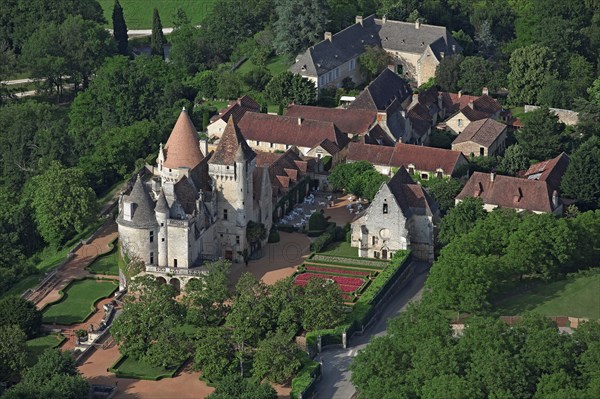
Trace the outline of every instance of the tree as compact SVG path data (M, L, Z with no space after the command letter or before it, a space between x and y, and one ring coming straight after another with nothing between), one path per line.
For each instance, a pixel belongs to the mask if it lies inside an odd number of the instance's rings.
M317 331L333 327L339 323L343 315L341 291L335 282L326 280L319 278L311 278L308 282L304 289L303 312L303 326L306 330Z
M235 372L237 365L235 354L235 350L230 332L222 327L205 327L200 330L197 336L194 358L194 366L202 371L202 377L212 382L220 380L227 376Z
M272 78L273 77L269 70L265 68L259 69L253 69L251 70L243 76L245 83L253 89L259 92L263 90Z
M77 366L72 356L69 352L62 352L59 350L46 350L38 359L37 363L28 370L21 382L10 389L6 392L3 398L13 399L32 398L50 398L83 399L89 398L90 387L88 382L78 373Z
M311 0L301 3L291 0L281 0L277 2L275 9L277 17L274 26L275 37L273 44L276 51L280 54L284 54L291 58L303 51L308 47L316 43L322 39L327 25L328 15L328 5L326 0Z
M275 333L260 342L256 351L253 362L253 376L260 378L265 378L270 381L281 384L288 382L297 372L302 366L300 359L300 349L292 342L288 336L280 332L281 333Z
M600 106L600 78L596 78L593 82L591 86L587 89L587 94L588 92L590 102L591 102L599 106Z
M529 166L529 160L526 155L522 147L518 144L513 144L507 148L499 164L499 169L510 175L516 175L517 172L523 170L527 170Z
M349 192L367 200L372 200L375 196L383 183L387 182L389 178L373 169L370 169L358 175L353 176L349 182L347 188Z
M443 58L437 66L435 74L435 80L437 84L443 91L452 92L457 92L459 89L460 65L464 58L461 54L456 54L451 56Z
M5 326L12 325L16 325L25 333L28 338L32 338L38 334L40 330L42 322L42 314L33 303L26 300L20 297L14 296L9 296L0 300L0 325Z
M207 399L228 399L232 398L247 399L277 399L277 393L269 383L261 383L254 380L245 379L237 374L231 374L222 379L214 392L207 397Z
M522 149L526 157L532 160L543 161L555 157L563 150L564 144L563 132L566 126L559 121L557 116L549 111L548 107L541 107L525 114L522 119L524 126L516 134L517 142Z
M189 281L185 288L185 295L183 302L187 309L187 322L199 326L217 326L221 324L225 318L228 307L225 302L230 298L228 288L231 263L225 260L210 262L205 265L209 272L201 276L197 279L193 279Z
M455 197L459 194L462 189L463 185L460 180L453 178L447 179L433 179L428 182L427 189L429 193L434 199L439 206L441 213L445 215L447 212L455 206Z
M328 181L331 186L336 190L347 189L349 183L352 177L363 173L370 170L374 170L373 165L366 161L357 161L359 162L343 163L339 164L333 169L328 177Z
M590 138L585 142L574 152L570 158L569 164L561 183L561 189L564 195L568 197L577 199L584 208L593 209L600 208L600 138L595 136Z
M0 383L11 384L18 381L20 375L26 366L26 355L27 351L26 340L26 335L17 325L13 325L1 323L0 326Z
M151 42L150 46L152 55L158 55L164 59L165 58L164 49L164 45L166 41L164 37L162 25L157 7L153 9L153 22L152 27Z
M268 303L271 314L276 316L276 320L274 320L275 328L275 332L284 334L291 340L299 332L303 316L302 313L302 298L303 288L295 284L292 277L278 281L269 287L269 299Z
M554 54L549 48L537 45L532 45L515 50L511 55L510 60L510 71L508 75L508 79L509 99L511 103L516 105L529 104L537 104L540 92L547 83L557 78L556 67L556 59Z
M125 302L121 316L113 324L111 332L122 354L146 361L150 364L160 366L165 364L163 358L169 359L168 364L183 360L179 355L188 355L178 351L169 341L176 340L175 344L184 347L174 328L182 321L182 308L175 300L176 292L172 285L162 284L156 280L154 276L137 276L130 284L130 291L136 294L127 296Z
M458 204L452 209L448 213L442 220L438 237L439 241L443 244L447 244L454 238L466 233L474 226L477 221L486 217L487 213L483 208L483 203L481 199L475 198L466 198Z
M197 73L191 80L191 83L198 92L197 97L204 99L211 99L215 98L217 91L217 72L210 70Z
M305 105L314 103L316 96L316 90L313 83L299 75L295 75L290 72L285 72L278 75L274 76L265 88L265 94L270 101L278 105L286 106L291 103Z
M58 246L77 233L82 231L95 214L96 198L94 191L88 186L84 174L77 168L66 168L58 162L53 162L46 172L33 178L34 192L32 205L38 230L45 241L52 245Z
M366 46L365 50L358 58L358 63L361 69L362 74L367 82L371 81L391 63L391 57L385 50L380 47L374 46Z
M458 83L458 87L470 94L477 95L481 95L482 88L486 87L492 91L496 90L500 87L496 82L496 73L494 64L490 61L478 56L474 56L472 57L466 57L460 64L460 77Z
M117 44L119 54L127 56L128 54L128 36L126 23L124 18L123 9L120 5L119 0L115 0L113 8L112 16L113 28L113 35Z
M228 72L219 73L217 78L216 93L216 97L223 99L235 99L239 97L241 93L241 79L239 75L233 72Z

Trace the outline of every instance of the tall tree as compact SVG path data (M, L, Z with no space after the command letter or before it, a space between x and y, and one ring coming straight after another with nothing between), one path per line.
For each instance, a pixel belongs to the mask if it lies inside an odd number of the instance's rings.
M211 381L218 381L231 374L235 373L237 366L236 355L230 331L221 327L205 327L200 330L197 336L194 358L194 366L202 371L202 377Z
M332 327L341 321L343 315L342 308L342 300L340 288L335 283L319 278L311 278L305 287L304 291L303 312L303 327L308 330L317 331Z
M509 99L511 103L516 105L531 104L537 104L540 92L545 85L558 77L556 70L556 58L550 48L537 45L532 45L515 50L511 55L510 60L510 71L508 75L508 79Z
M300 349L292 342L289 337L282 333L275 333L260 342L257 348L253 361L253 376L260 378L265 378L269 381L282 384L288 382L297 372L301 368L302 364L300 360Z
M198 326L217 326L221 324L225 317L228 307L225 303L229 297L228 285L229 281L230 263L225 260L207 263L206 266L210 272L199 279L192 280L186 285L185 292L186 294L183 301L187 308L187 318L188 322Z
M522 148L525 155L531 160L535 160L540 161L549 159L556 156L563 150L565 138L563 136L565 125L559 121L557 116L549 111L548 107L540 107L539 109L526 113L522 118L524 127L517 132L516 136L518 144Z
M506 173L510 175L516 175L517 172L523 170L527 170L529 166L529 160L526 155L522 147L518 144L513 144L507 148L499 164L499 169Z
M96 197L94 191L88 186L86 178L78 168L66 168L58 162L53 162L45 173L35 177L32 181L34 193L32 204L35 214L35 218L38 230L45 241L52 245L58 246L77 233L82 231L96 213Z
M33 303L17 296L9 296L0 300L0 325L16 325L25 333L28 338L32 338L38 334L40 330L42 321L42 314Z
M596 209L600 208L600 138L595 136L590 138L579 147L572 155L566 172L562 179L561 186L564 195L568 197L577 199L584 208L592 209Z
M316 90L314 84L310 81L302 76L293 74L290 72L285 72L278 75L274 76L265 88L265 95L274 103L285 107L292 103L304 105L312 104L316 98Z
M365 79L368 82L374 78L390 64L391 60L389 53L380 47L374 46L367 46L365 50L358 58L358 62Z
M157 7L153 9L153 18L151 40L151 51L152 55L158 55L165 59L164 48L165 40L163 32L163 28Z
M273 45L278 53L284 54L290 58L295 56L310 46L322 40L327 25L329 8L326 0L309 0L301 3L293 0L279 0L276 7L277 20L274 25L275 37Z
M436 68L435 77L436 84L444 91L451 92L457 92L459 89L460 65L464 58L461 54L457 54L442 59Z
M232 398L245 399L277 399L277 394L273 387L267 382L262 383L254 379L246 379L237 374L231 374L222 379L217 386L216 390L207 397L207 399L228 399Z
M481 95L482 88L486 87L492 91L494 91L501 87L501 83L498 78L499 73L497 73L495 65L490 61L478 56L474 56L464 58L460 65L460 77L458 83L458 87L470 94L477 95Z
M449 211L442 221L438 238L441 243L446 244L456 237L466 233L473 227L478 220L483 219L487 216L487 212L483 208L483 203L481 199L473 198L466 198Z
M0 326L0 383L11 385L19 380L19 376L26 367L26 356L27 350L25 333L16 325L6 324L2 323Z
M122 7L119 0L115 0L113 8L112 16L113 28L113 35L117 43L118 53L124 55L128 55L128 37L127 28Z

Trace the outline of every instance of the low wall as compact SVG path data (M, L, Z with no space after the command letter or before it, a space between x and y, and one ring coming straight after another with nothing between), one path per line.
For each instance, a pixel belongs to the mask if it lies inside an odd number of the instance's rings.
M570 110L553 108L549 108L549 110L558 116L560 122L564 123L566 125L576 125L578 122L578 112ZM524 105L524 112L531 112L536 110L540 108L539 106L529 105Z

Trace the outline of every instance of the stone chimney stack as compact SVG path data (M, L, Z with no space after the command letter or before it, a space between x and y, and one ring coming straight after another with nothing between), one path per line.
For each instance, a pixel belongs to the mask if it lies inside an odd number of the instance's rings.
M443 59L445 56L445 52L441 51L443 52L440 52L440 57Z
M355 19L355 23L357 24L361 24L362 26L363 22L363 16L356 16Z
M461 98L462 96L462 90L459 90L457 94L458 94L458 98Z
M468 104L469 108L474 109L474 102L472 101L471 100Z
M387 18L385 14L382 18L382 23L386 24L385 23L387 22Z
M420 29L420 19L417 19L415 22L415 29Z
M493 170L490 174L490 181L493 182L494 182L496 173Z
M482 95L489 95L489 91L487 87L483 87L482 90Z
M298 117L298 125L301 125L302 123L302 118L300 117Z
M324 40L329 40L331 43L332 39L332 33L330 32L325 32L324 35Z

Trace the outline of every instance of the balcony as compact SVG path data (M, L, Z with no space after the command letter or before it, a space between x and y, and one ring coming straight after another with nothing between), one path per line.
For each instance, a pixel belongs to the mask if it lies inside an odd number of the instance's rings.
M162 267L157 266L147 265L146 268L146 272L158 273L165 274L187 276L198 276L205 275L209 272L205 267L184 268Z

